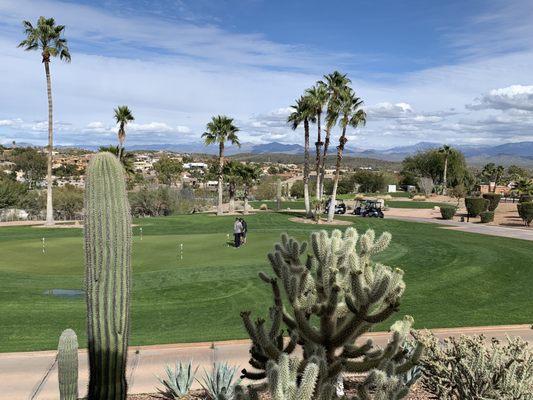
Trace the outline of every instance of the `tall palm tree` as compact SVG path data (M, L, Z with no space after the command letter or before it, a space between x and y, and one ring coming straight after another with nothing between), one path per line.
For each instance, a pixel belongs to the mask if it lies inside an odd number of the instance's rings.
M332 192L328 215L328 222L332 222L333 220L336 201L336 196L340 173L340 169L344 148L347 141L346 132L348 126L356 128L365 124L366 122L366 113L360 108L363 104L362 100L356 96L354 92L351 88L347 88L345 91L341 92L338 99L339 103L340 117L339 123L342 131L337 148L337 154L336 167Z
M38 21L35 27L28 21L23 21L24 32L27 37L17 46L23 48L27 51L34 50L40 50L45 70L47 86L48 106L48 141L47 152L48 156L47 171L47 190L46 213L46 220L45 225L54 225L53 213L52 186L53 142L53 109L51 84L50 63L52 57L58 57L66 62L70 62L71 58L67 44L67 40L61 36L64 32L65 26L61 25L56 25L54 18L46 18L41 16Z
M447 189L447 181L448 161L449 157L452 153L452 148L448 145L444 145L437 151L442 154L444 155L444 161L443 182L443 194L446 195Z
M323 82L318 82L316 85L306 91L307 96L309 97L311 106L316 116L317 130L317 141L315 142L316 152L316 198L319 199L320 195L320 176L321 154L322 147L324 143L321 136L321 117L329 98L327 87Z
M125 127L129 122L134 121L134 117L131 111L128 106L124 105L118 107L114 109L114 117L117 124L119 124L118 135L119 146L118 147L118 158L121 159L122 157L123 149L126 136Z
M310 97L308 96L302 96L296 101L296 105L292 106L293 111L289 116L287 120L293 130L296 130L303 122L304 128L304 173L303 177L304 189L304 200L306 215L311 217L311 208L309 192L309 175L310 171L309 164L309 140L310 136L309 129L309 122L315 122L315 111L311 104Z
M240 143L237 134L239 130L233 123L233 119L222 115L217 116L211 118L213 119L206 125L206 131L202 135L205 144L208 145L218 143L219 147L219 157L218 180L218 196L217 215L223 215L223 179L224 157L224 148L227 141L240 147Z
M324 75L324 81L320 81L325 85L329 96L327 108L325 140L321 162L320 183L319 197L321 200L323 196L326 161L329 145L330 143L331 131L337 122L339 114L339 97L342 92L344 92L351 82L347 75L343 74L338 71L335 71L328 75Z

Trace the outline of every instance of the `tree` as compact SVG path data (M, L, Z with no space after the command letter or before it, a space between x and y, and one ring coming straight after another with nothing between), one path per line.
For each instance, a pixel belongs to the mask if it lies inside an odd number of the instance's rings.
M338 71L335 71L328 75L324 75L324 81L319 81L326 86L328 94L328 99L326 121L326 130L323 151L321 162L319 182L320 183L319 194L320 199L322 199L324 191L324 182L326 162L331 135L331 131L336 124L338 119L339 113L338 107L339 103L338 99L341 93L345 91L351 81L346 74L343 74Z
M309 99L310 105L316 117L317 129L317 141L315 142L316 152L316 177L317 181L316 188L316 198L320 198L320 176L321 154L322 146L324 145L321 134L321 117L329 97L328 91L326 85L322 82L317 82L316 85L306 91L306 94Z
M224 156L224 149L226 141L228 141L232 144L240 147L240 143L237 134L239 130L233 123L233 119L222 115L212 117L212 120L206 125L206 130L202 135L205 145L209 145L218 143L219 147L219 157L218 180L218 196L217 215L223 215L223 178Z
M23 21L24 32L27 37L17 46L23 48L27 51L40 50L45 71L47 85L48 107L48 139L47 188L46 217L45 225L54 225L53 212L52 189L53 139L53 111L51 81L50 67L51 57L57 57L67 62L71 62L71 56L67 45L67 41L63 36L65 25L56 25L54 18L46 18L41 15L35 27L28 21Z
M313 107L309 96L302 96L296 101L296 105L292 106L293 111L289 116L287 120L293 130L296 130L302 122L304 126L304 171L303 175L304 191L304 201L306 214L308 217L312 216L309 192L309 139L310 135L309 130L309 122L315 120L315 110Z
M158 179L160 183L167 185L171 185L175 183L180 177L183 170L182 163L177 160L173 159L166 155L163 155L158 161L153 164L153 167L157 174Z
M480 178L483 183L488 184L493 182L497 185L502 183L502 180L505 172L505 168L500 165L496 166L495 163L487 163L483 168L480 174Z
M118 153L117 155L120 160L122 157L123 149L126 136L125 126L130 122L134 121L134 117L131 111L128 106L124 105L118 107L114 109L114 117L116 122L119 126L118 131L118 139L119 143L118 148Z
M15 169L24 172L24 177L30 189L35 188L39 182L40 183L47 173L47 158L35 149L30 147L26 148L18 148L12 151L11 161L15 163Z
M434 184L441 182L444 174L444 155L437 149L430 149L425 151L421 151L411 156L406 157L402 162L401 176L406 177L417 182L419 177L426 177L431 178ZM469 178L469 173L464 156L459 150L450 147L450 152L448 155L447 172L446 177L447 181L447 185L452 187L462 183L467 185Z
M134 176L135 172L134 164L135 158L134 154L130 152L126 152L124 148L120 149L119 146L115 146L109 145L111 146L100 146L98 152L108 152L115 155L115 156L119 157L119 152L122 151L122 156L120 157L120 161L124 169L127 178Z
M338 99L339 103L340 119L339 123L342 131L337 148L337 155L336 166L330 205L328 213L328 222L333 222L336 200L336 195L340 174L340 170L344 147L347 141L346 132L348 126L356 128L365 124L366 122L366 113L360 108L364 102L360 98L356 96L352 89L348 87L345 91L342 92Z
M243 199L244 203L243 208L243 213L248 215L248 203L249 193L251 188L254 184L260 177L261 173L261 169L257 165L251 164L246 164L238 163L235 168L234 173L238 178L238 181L242 184L243 190Z
M452 150L450 146L446 145L444 145L439 149L439 153L443 155L444 156L444 160L443 181L443 194L446 194L447 188L447 180L448 160L449 156L452 154Z
M229 198L228 211L231 213L235 211L235 199L237 187L240 179L237 169L240 163L231 160L226 162L223 169L224 176L225 176L228 183L228 192Z

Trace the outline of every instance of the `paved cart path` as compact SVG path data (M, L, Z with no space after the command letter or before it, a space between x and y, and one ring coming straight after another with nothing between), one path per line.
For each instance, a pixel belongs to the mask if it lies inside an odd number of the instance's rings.
M242 368L248 366L248 359L249 341L244 340L210 343L177 344L130 347L128 378L130 385L130 393L147 393L154 392L158 382L156 376L163 374L165 365L172 364L177 360L187 361L192 359L195 365L200 365L199 375L203 374L202 368L208 368L216 360L225 361L233 365L238 365ZM41 351L43 352L0 353L0 400L22 400L26 399L45 400L55 400L59 399L57 376L57 367L54 362L56 351ZM432 330L441 338L466 334L482 333L489 337L503 339L507 336L520 336L533 344L533 332L528 325L512 325L508 326L476 327L439 329ZM81 394L85 392L87 385L87 352L82 350L79 354L80 370L79 386ZM384 345L388 340L390 334L383 332L366 335L379 345ZM32 397L34 392L38 393Z

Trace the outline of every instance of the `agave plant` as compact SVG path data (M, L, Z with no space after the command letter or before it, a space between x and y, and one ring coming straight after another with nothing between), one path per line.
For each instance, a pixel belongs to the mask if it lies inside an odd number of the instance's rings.
M166 371L166 378L162 378L158 377L158 379L165 388L157 388L159 397L166 400L176 400L185 397L189 392L194 381L198 367L193 372L191 360L187 363L177 362L174 369L167 365L165 369Z
M234 387L240 383L240 379L236 379L236 374L238 367L228 365L227 363L214 363L213 368L210 373L204 370L204 375L200 384L205 389L210 400L232 400L234 397Z

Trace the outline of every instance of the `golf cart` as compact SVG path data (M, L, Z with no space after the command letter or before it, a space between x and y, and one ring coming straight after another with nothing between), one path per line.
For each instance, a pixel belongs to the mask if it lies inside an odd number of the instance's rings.
M363 217L368 217L383 218L384 214L381 207L381 201L375 200L365 200L361 202L357 201L353 213L355 215L359 215Z
M338 203L336 203L334 213L337 214L345 214L347 210L347 205L342 202ZM331 201L331 199L328 199L325 206L325 213L329 213L329 209Z

